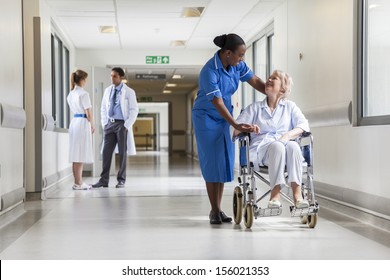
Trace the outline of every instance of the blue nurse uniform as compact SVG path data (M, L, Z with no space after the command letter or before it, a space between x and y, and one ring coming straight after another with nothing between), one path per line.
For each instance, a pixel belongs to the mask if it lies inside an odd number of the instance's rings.
M211 101L215 97L222 98L225 105L232 115L233 107L231 101L231 97L236 91L240 81L245 82L249 80L254 75L245 62L241 61L237 66L229 66L228 70L225 69L219 57L219 52L216 52L213 58L210 59L201 70L199 78L199 88L192 112L192 117L198 152L199 161L202 174L206 182L231 182L234 178L234 157L235 149L229 131L229 124L219 113Z

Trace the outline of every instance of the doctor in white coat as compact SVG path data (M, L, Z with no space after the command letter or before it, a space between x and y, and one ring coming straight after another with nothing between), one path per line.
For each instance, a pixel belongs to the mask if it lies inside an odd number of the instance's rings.
M135 91L121 82L125 74L122 68L116 67L111 70L111 77L112 85L106 88L103 97L101 107L101 120L104 131L104 137L102 153L103 155L103 169L98 182L92 186L93 188L108 187L109 181L109 173L113 154L116 147L119 154L119 161L120 165L117 177L117 188L121 188L125 187L126 177L126 169L127 155L135 155L136 151L132 127L137 117L139 111Z

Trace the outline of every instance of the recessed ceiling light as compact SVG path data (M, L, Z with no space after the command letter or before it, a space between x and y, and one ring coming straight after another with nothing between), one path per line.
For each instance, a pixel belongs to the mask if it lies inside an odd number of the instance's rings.
M99 29L101 33L116 33L116 27L114 26L99 26Z
M173 92L170 90L163 90L164 95L165 94L169 94Z
M176 74L172 76L172 79L183 79L184 76L182 75Z
M184 7L182 12L181 17L199 17L201 16L204 9L204 7Z
M174 83L167 83L166 86L169 87L175 87L178 85Z
M171 41L170 46L175 47L180 47L185 46L186 41L178 40L174 40L176 41Z

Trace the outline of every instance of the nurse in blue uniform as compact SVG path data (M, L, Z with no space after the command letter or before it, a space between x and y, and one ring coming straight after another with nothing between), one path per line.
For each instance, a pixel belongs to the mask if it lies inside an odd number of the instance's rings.
M234 157L235 149L229 131L230 125L237 130L244 132L253 132L255 128L253 125L236 122L232 115L233 109L231 101L231 97L236 91L240 82L247 82L258 91L265 93L265 83L251 71L243 60L246 51L246 47L245 43L241 37L235 34L224 34L214 38L214 43L220 48L201 70L199 78L199 88L192 112L192 117L197 145L199 161L203 177L206 183L207 191L211 206L211 210L209 216L211 224L220 224L223 222L231 222L232 218L227 216L221 209L221 204L224 186L224 182L231 182L234 178Z

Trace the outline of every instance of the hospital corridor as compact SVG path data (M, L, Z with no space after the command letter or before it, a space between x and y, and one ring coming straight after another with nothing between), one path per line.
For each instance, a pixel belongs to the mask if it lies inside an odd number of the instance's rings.
M299 222L299 218L291 218L286 208L282 216L258 218L251 229L247 229L243 224L210 225L208 221L209 203L197 162L185 157L177 157L169 158L166 153L142 152L129 161L129 180L126 188L118 189L112 186L85 191L74 191L69 188L69 179L60 184L45 201L26 203L26 212L19 220L1 229L2 248L0 259L79 259L83 260L129 259L194 260L227 259L285 259L289 260L310 259L339 260L352 259L390 259L390 233L357 221L324 206L320 211L318 224L314 230ZM226 187L223 203L226 213L232 215L232 194L235 185L234 181ZM88 178L88 182L94 182L93 178Z
M76 276L81 279L115 279L129 275L131 268L144 266L152 271L165 265L192 265L204 268L208 275L189 279L215 279L210 275L239 279L255 275L270 279L315 277L319 279L381 276L390 263L390 96L390 1L379 0L0 0L0 135L0 259L2 263L2 279L30 278L53 279L46 267L57 265L59 280ZM247 276L236 274L241 266ZM264 268L268 264L270 269L265 276Z

